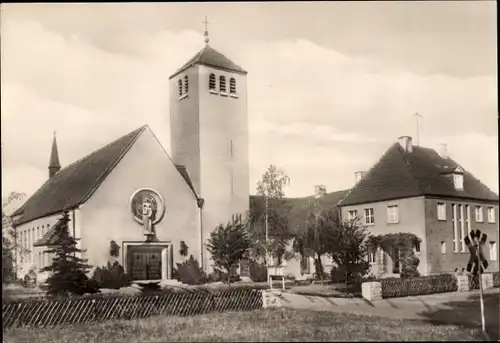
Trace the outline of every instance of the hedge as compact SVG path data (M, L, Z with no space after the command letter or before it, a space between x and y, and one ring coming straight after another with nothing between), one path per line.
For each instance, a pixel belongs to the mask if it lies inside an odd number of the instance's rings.
M403 279L399 278L394 278L380 279L382 290L382 298L389 298L424 295L438 293L453 292L458 290L456 277L452 274L441 274L439 275L434 275Z

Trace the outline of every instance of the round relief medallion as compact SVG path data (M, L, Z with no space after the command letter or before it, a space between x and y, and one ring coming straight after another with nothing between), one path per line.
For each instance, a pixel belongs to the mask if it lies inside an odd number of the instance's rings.
M162 219L165 212L165 207L163 199L159 193L152 189L145 188L135 191L130 200L130 210L135 220L140 224L144 224L143 218L145 218L144 214L148 212L148 217L152 224L156 224Z

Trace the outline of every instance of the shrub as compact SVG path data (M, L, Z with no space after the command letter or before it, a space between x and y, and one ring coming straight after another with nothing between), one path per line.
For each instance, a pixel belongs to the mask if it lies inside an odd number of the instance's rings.
M174 271L173 276L177 278L181 282L190 285L200 285L205 283L206 279L206 275L201 269L198 261L194 259L193 255L191 255L190 258L182 263L177 263L177 267Z
M112 262L114 263L108 262L106 266L96 268L92 278L100 288L118 289L129 286L131 282L131 277L125 272L123 267L116 261Z
M211 283L214 282L227 282L228 278L226 273L224 271L217 269L216 269L211 273L209 274L207 278L207 282ZM240 276L236 274L232 274L231 276L230 283L240 281Z
M499 287L500 285L500 272L498 271L494 272L493 273L493 286L495 287Z
M258 263L258 262L251 259L250 258L249 263L250 279L254 282L266 282L268 277L267 271L267 267L263 264Z
M382 288L382 298L388 298L422 295L457 291L457 281L455 276L451 274L442 274L440 275L435 275L403 279L399 278L389 278L380 280Z
M419 258L413 255L409 255L411 256L406 257L402 267L401 274L400 273L401 278L410 278L419 277L420 273L418 272L417 268L420 262Z

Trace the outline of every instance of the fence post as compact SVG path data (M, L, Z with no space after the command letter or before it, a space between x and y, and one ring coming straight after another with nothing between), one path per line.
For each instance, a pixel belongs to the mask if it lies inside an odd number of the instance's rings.
M469 276L467 275L456 275L457 283L457 291L460 292L467 292L470 290L469 281Z
M371 282L366 282L362 283L362 297L365 299L370 301L375 300L381 300L382 298L382 287L381 282L375 281Z

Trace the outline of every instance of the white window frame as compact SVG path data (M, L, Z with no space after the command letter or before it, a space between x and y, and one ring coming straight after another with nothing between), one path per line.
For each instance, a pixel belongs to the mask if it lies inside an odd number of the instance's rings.
M459 204L459 209L460 217L459 215L460 231L461 235L460 239L461 245L461 252L463 253L467 252L467 248L464 240L467 234L466 230L464 214L465 213L463 204Z
M487 209L488 223L494 223L496 222L495 209L494 207L488 207Z
M349 221L354 220L358 217L357 210L349 210L348 212L348 216L347 216ZM352 215L354 212L354 216Z
M475 206L475 218L476 222L481 223L484 221L483 207L481 206Z
M454 185L456 189L463 190L463 174L455 173L454 172L453 177Z
M442 255L446 254L447 253L446 248L446 243L445 241L441 241L440 246L440 251Z
M370 251L368 253L368 263L373 264L377 263L376 262L376 252Z
M437 205L437 219L441 221L446 221L446 203L440 202L438 202Z
M453 237L453 251L456 253L460 252L459 251L459 231L457 213L457 204L452 204L452 217Z
M365 208L364 211L364 219L365 225L374 225L374 208ZM368 216L367 214L368 212Z
M399 209L398 205L391 205L387 206L387 223L399 223Z
M490 261L496 261L498 260L497 247L496 242L494 241L490 241L489 244L489 251Z

